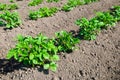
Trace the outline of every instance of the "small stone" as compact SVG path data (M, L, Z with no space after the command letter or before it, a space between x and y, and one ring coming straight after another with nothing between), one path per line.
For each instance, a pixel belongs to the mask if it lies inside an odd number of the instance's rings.
M96 46L97 45L99 45L101 44L97 41L95 41Z
M74 64L76 62L73 58L72 61Z
M60 78L55 76L55 77L51 79L53 80L60 80Z

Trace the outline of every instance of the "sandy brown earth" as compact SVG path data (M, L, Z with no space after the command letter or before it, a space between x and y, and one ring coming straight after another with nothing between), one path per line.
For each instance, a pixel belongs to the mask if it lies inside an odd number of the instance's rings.
M102 32L100 33L95 41L88 41L82 40L80 44L77 45L77 50L69 54L63 53L60 56L61 60L58 62L58 70L55 72L50 71L46 71L41 68L36 67L34 68L29 68L25 67L21 64L17 63L12 60L10 62L5 59L5 57L7 53L11 48L15 46L16 42L15 39L18 34L35 36L40 32L49 37L55 36L54 35L54 33L58 31L65 30L69 31L74 30L76 31L80 28L74 24L75 20L83 17L90 18L94 16L96 11L107 11L111 7L114 5L120 5L120 1L118 0L101 0L98 2L92 3L88 5L85 5L77 7L73 10L69 12L60 11L57 13L52 17L38 19L37 21L29 20L28 19L28 12L31 10L35 10L41 8L39 7L47 6L51 7L54 6L61 7L68 0L61 0L61 2L57 3L53 3L49 4L44 2L44 3L36 7L28 7L27 5L30 0L25 0L23 1L19 1L17 2L20 8L17 10L19 13L21 17L23 23L20 27L12 29L13 30L4 30L4 27L0 27L0 80L120 80L120 22L115 25L114 27L107 30L102 30ZM9 2L9 0L0 0L0 2L10 3Z

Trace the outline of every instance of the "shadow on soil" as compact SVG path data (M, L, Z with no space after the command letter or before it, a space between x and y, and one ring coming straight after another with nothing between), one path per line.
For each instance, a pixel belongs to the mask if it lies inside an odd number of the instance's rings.
M0 74L8 74L6 73L14 72L16 70L22 70L27 71L28 68L32 68L31 66L26 66L21 63L18 62L13 59L8 60L6 59L0 59ZM34 67L34 68L38 68L36 69L40 72L42 72L47 75L48 73L49 75L49 70L45 70L41 67L37 67L38 66Z
M79 34L80 30L80 29L76 31L72 30L69 32L73 34L72 35L76 38L80 39L81 40L85 40L82 38L84 37Z

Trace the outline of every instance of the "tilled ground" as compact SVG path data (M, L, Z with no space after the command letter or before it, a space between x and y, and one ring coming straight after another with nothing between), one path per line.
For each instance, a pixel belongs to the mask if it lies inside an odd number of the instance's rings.
M30 0L24 0L26 1L21 1L17 2L20 7L17 11L18 11L20 15L23 22L23 23L20 27L10 30L4 30L4 27L0 27L0 71L3 73L0 73L0 80L120 80L120 26L118 22L116 26L107 30L104 30L100 33L95 41L86 41L82 40L80 44L77 45L78 48L79 49L69 54L60 53L60 58L62 59L58 62L58 69L56 72L46 71L42 69L36 68L38 67L32 68L23 67L21 64L16 63L12 61L9 64L5 59L5 57L9 49L15 46L16 42L15 43L15 39L18 34L35 36L40 32L49 37L55 36L54 35L54 33L58 31L65 30L69 31L74 30L76 31L80 28L74 24L75 20L83 17L90 18L94 16L96 11L107 11L111 7L114 5L120 5L120 1L118 0L100 0L100 2L90 3L92 4L77 7L73 10L69 12L60 11L57 13L52 17L38 19L37 21L28 20L28 14L29 10L35 10L41 8L39 7L48 6L50 7L53 6L61 7L67 0L63 0L59 3L55 3L47 4L49 3L44 3L36 7L28 7L27 5L29 1ZM8 4L9 0L0 0L0 2L4 2Z

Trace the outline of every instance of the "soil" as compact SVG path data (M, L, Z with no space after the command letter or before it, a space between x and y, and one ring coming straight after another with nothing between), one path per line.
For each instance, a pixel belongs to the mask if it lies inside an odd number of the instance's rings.
M59 65L57 71L55 72L43 70L42 68L36 67L35 68L25 67L23 65L12 60L9 61L5 59L6 55L9 50L10 49L14 47L16 43L15 39L18 34L35 36L40 33L42 33L47 36L50 37L54 36L54 33L63 30L69 31L73 30L76 31L80 28L74 24L75 20L83 17L90 18L94 16L96 11L107 11L111 7L114 5L120 5L120 1L118 0L101 0L98 2L92 3L88 5L84 5L74 8L72 11L68 12L60 11L53 16L52 17L42 18L35 21L33 20L29 20L28 18L28 14L30 10L35 10L41 8L39 7L48 6L50 7L55 6L60 7L64 4L65 4L67 0L62 0L58 3L51 3L49 4L45 2L42 4L38 6L34 7L28 7L27 5L30 0L26 0L22 1L17 2L20 8L17 10L19 13L23 23L20 27L12 29L13 30L4 30L4 27L0 27L0 80L120 80L120 24L119 22L113 27L106 30L102 30L100 34L98 34L97 39L93 41L90 41L82 40L80 44L77 45L78 49L73 52L69 54L65 53L61 53L60 57L61 59L56 63ZM9 0L0 0L0 2L9 3Z

